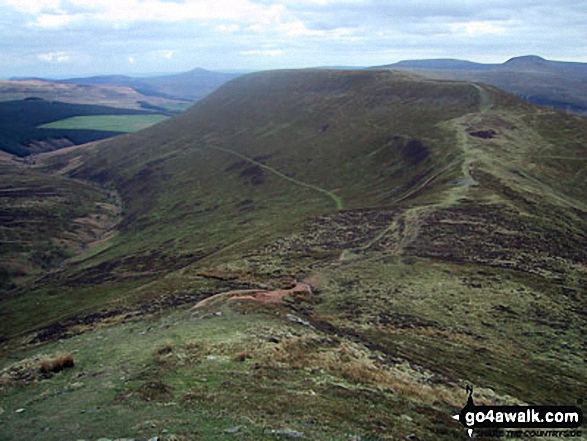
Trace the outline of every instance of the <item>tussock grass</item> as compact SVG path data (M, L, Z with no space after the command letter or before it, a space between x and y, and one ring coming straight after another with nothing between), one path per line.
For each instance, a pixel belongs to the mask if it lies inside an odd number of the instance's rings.
M60 372L65 369L71 368L75 366L74 357L70 354L66 354L50 359L45 359L41 360L40 365L40 371L42 374L49 375Z

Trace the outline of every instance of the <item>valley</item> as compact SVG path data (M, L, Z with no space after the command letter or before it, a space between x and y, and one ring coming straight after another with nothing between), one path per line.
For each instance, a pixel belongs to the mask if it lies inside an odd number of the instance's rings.
M421 77L405 71L308 69L261 72L236 77L182 113L136 133L38 155L33 165L0 160L3 179L0 321L0 438L46 439L153 438L169 440L302 438L309 439L440 440L469 439L465 430L451 418L466 403L466 385L473 385L479 404L573 404L584 395L587 264L587 128L584 117L532 105L491 85ZM76 366L46 375L38 366L63 354L71 354Z

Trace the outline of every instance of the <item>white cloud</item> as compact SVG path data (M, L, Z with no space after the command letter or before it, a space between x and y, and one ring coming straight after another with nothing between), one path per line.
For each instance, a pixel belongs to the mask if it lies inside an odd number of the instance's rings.
M284 53L283 52L282 50L246 50L248 51L243 51L239 52L240 55L251 56L280 56Z
M263 26L262 26L258 24L254 24L256 25L252 25L246 28L246 30L256 32L260 32L263 30Z
M11 6L18 11L33 14L38 14L44 11L57 11L60 6L60 0L5 0L7 4Z
M73 16L62 14L42 14L37 17L35 24L36 26L49 29L54 28L59 28L65 26L73 20Z
M223 24L216 26L216 29L222 32L231 33L232 33L236 32L240 30L240 26L236 24L227 25Z
M248 0L189 0L179 3L156 0L127 0L123 2L116 0L70 0L74 5L79 6L92 10L94 18L115 22L159 21L168 22L177 22L189 20L205 21L210 20L222 20L252 22L270 22L278 18L282 9L282 5L261 5Z
M290 22L277 24L277 29L279 32L291 37L297 37L304 36L336 38L351 35L354 31L353 29L342 27L327 30L323 29L309 29L305 23L300 20Z
M41 54L36 57L40 60L52 63L65 63L70 61L71 57L65 52L48 52L50 53Z
M165 58L168 59L172 59L174 55L175 51L166 51L164 55Z
M502 35L506 33L506 28L501 26L497 26L489 22L473 21L471 22L454 24L450 26L452 32L457 33L464 33L470 36L483 35L483 34Z
M186 0L178 3L160 0L68 0L67 2L58 0L5 0L15 10L32 15L38 26L49 28L63 27L71 21L73 15L90 20L106 21L114 26L129 23L150 21L165 22L205 21L220 20L253 24L268 24L274 22L278 22L286 7L281 4L260 4L250 0ZM226 27L228 31L238 30L234 24Z
M280 24L278 29L285 34L289 36L295 37L302 36L323 36L326 32L323 30L312 30L308 29L305 23L299 20L291 22Z
M130 64L134 64L136 61L135 57L130 56L128 59L128 60Z

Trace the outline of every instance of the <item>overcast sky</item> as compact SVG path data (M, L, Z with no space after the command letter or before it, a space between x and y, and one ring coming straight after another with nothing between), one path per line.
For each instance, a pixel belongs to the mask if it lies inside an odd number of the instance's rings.
M0 77L19 75L43 76L84 75L114 73L135 74L185 71L197 67L215 70L250 70L318 66L366 66L387 64L406 59L441 58L458 58L481 62L502 62L513 56L535 54L550 59L587 62L587 0L418 0L412 1L366 0L0 0Z

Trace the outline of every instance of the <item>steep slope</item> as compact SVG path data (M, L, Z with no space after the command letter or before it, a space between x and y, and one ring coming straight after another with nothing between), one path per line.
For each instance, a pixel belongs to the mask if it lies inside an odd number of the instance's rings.
M3 407L38 414L34 422L0 414L0 434L22 434L59 440L60 432L43 428L67 426L71 437L153 437L162 428L181 439L230 439L238 432L245 440L302 434L311 439L468 439L465 431L450 417L465 404L464 384L475 386L477 403L573 404L582 395L587 373L580 356L585 348L587 260L586 119L535 107L490 86L424 79L387 71L305 71L258 72L233 80L183 114L145 131L46 158L34 172L54 173L118 190L124 206L116 236L81 254L25 289L8 292L0 301L4 314L0 329L11 357L2 362ZM76 368L41 381L34 370L40 351L47 355L68 351L76 357ZM170 309L181 304L196 305L195 309Z

